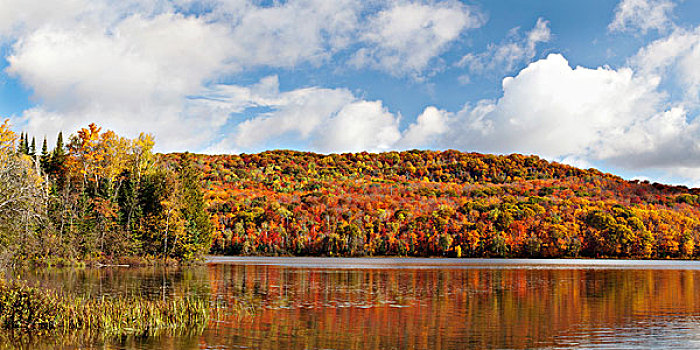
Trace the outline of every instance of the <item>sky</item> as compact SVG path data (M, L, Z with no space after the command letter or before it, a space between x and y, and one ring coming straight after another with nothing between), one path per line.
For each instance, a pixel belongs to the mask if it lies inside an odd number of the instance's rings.
M15 130L54 142L58 131L69 134L92 123L133 138L143 131L155 135L157 152L248 153L274 149L291 149L326 153L428 149L502 154L523 153L584 168L593 167L628 178L700 187L700 1L659 0L535 1L507 0L298 0L276 1L224 0L62 0L0 0L0 118L9 118Z

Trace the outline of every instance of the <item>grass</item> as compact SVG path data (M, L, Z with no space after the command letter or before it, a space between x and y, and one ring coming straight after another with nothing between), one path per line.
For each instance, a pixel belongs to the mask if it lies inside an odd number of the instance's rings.
M166 300L150 300L135 296L129 296L86 298L29 286L21 282L0 282L0 329L8 330L29 331L41 333L74 331L78 330L95 331L105 336L154 336L166 331L171 334L182 333L189 333L193 330L202 329L208 322L210 315L209 301L192 296Z

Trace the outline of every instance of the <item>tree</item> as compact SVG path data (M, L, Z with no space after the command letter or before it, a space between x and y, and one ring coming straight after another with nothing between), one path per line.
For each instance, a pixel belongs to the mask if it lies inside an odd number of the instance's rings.
M143 176L138 197L138 204L140 215L135 233L144 253L156 256L169 257L174 250L177 238L186 228L180 210L178 198L179 192L177 177L171 170L159 167Z
M208 252L211 242L213 227L210 215L206 209L206 204L204 200L201 177L198 170L188 158L179 169L180 193L178 197L181 200L182 216L186 223L186 233L180 245L181 250L178 254L188 260L198 258Z
M0 127L0 256L13 258L14 254L27 255L35 253L39 246L41 225L46 219L46 193L42 179L36 172L30 159L25 155L15 153L16 135L11 130L7 119Z
M36 138L32 137L31 146L30 144L28 153L33 159L36 155L36 146L35 139Z
M57 139L56 145L50 154L47 166L45 170L53 182L55 190L63 189L67 178L67 171L66 162L67 158L63 142L62 132L59 132Z
M49 153L48 152L47 141L45 136L44 138L41 153L40 160L41 168L44 173L48 172L48 170L50 167L50 162L51 158Z
M27 155L29 154L28 135L26 133L22 133L21 136L18 148L18 153L19 153Z
M56 145L53 151L53 155L56 156L61 156L65 155L62 132L59 132L57 139Z

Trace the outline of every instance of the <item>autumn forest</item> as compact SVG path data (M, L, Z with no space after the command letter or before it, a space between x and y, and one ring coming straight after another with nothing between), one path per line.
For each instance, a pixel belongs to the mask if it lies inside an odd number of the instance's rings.
M205 254L254 255L491 257L535 257L694 258L700 254L700 190L627 180L592 169L584 170L522 154L502 156L450 151L418 151L327 155L283 150L241 155L153 154L154 139L145 133L132 140L91 125L64 139L59 133L54 147L48 147L45 138L40 148L33 137L12 132L7 122L0 128L0 260L6 263L16 261L102 261L127 257L167 258L184 261L201 259Z
M151 136L143 134L135 139L124 138L91 124L70 136L65 144L61 133L57 138L56 146L49 152L46 140L38 152L35 139L23 134L16 136L6 123L0 127L0 250L0 259L6 263L28 261L51 264L63 264L75 262L104 262L136 257L194 260L202 257L209 249L212 225L205 207L198 169L187 163L170 164L152 153L153 141Z

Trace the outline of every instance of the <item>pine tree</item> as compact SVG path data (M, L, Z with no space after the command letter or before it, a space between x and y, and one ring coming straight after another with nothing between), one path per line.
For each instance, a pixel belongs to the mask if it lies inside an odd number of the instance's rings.
M50 155L49 165L47 171L48 174L54 178L58 187L62 188L65 180L66 174L66 170L65 163L66 157L63 142L62 132L59 132L57 139L56 145Z
M58 133L56 145L51 154L51 161L54 166L63 166L65 159L65 150L64 148L62 132Z
M24 154L28 155L29 153L28 138L28 134L25 133L23 138L21 142L21 153Z
M47 141L45 136L44 138L41 152L40 161L41 167L44 172L47 172L50 166L51 157L49 153L48 152Z
M53 155L63 156L65 154L64 152L64 148L63 141L62 132L59 132L55 149L53 151Z
M33 136L31 144L29 148L28 154L33 157L37 156L36 155L36 146L35 139Z

